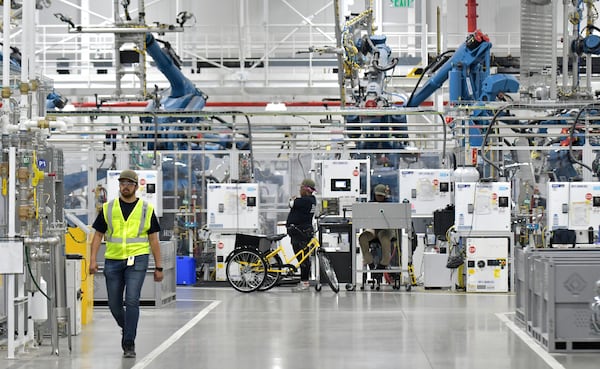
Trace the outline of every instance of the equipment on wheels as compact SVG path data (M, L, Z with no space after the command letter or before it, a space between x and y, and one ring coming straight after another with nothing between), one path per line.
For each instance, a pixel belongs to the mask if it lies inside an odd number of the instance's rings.
M245 245L238 247L228 255L226 262L226 275L228 283L235 289L241 292L266 291L277 285L283 275L293 275L298 269L301 264L314 254L327 283L335 293L339 292L339 285L337 276L326 253L321 250L321 246L313 231L312 237L305 247L290 258L288 258L282 245L266 251L260 251L258 247ZM271 236L259 236L259 238L269 241L271 244L284 238L287 234L279 234ZM321 285L319 276L316 277L315 291L321 291Z

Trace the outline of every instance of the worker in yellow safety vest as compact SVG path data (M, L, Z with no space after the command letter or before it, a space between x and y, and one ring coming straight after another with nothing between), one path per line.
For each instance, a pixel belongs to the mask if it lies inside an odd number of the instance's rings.
M122 331L121 344L124 358L135 358L135 341L139 317L140 296L147 269L149 264L149 254L151 250L155 261L154 280L159 283L163 278L163 272L159 238L160 226L152 205L136 197L136 191L138 187L138 177L136 172L132 170L123 170L119 177L119 187L120 197L104 204L93 225L95 232L92 240L89 273L93 274L98 272L97 256L103 237L106 243L105 257L103 272L106 284L109 308L114 318Z

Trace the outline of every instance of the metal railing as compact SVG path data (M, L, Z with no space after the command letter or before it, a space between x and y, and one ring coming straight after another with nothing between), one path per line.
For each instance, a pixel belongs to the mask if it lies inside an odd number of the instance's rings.
M184 71L191 80L214 79L223 80L223 75L216 72L209 77L198 68L214 68L231 74L227 78L240 80L253 79L253 74L258 74L260 79L272 82L290 80L308 81L328 79L335 83L338 77L331 71L337 67L336 55L330 54L307 53L310 47L335 46L334 26L330 24L310 24L302 26L286 24L270 24L266 26L247 26L244 30L244 40L241 44L238 25L224 25L217 27L196 25L181 33L168 33L159 37L171 43L184 62ZM78 34L68 33L65 25L37 25L36 30L36 67L40 74L56 79L58 89L65 82L67 86L86 88L98 81L115 80L114 52L114 36L110 34ZM420 59L424 45L421 34L411 31L420 25L384 24L383 31L394 54L406 57L415 64L398 67L397 73L405 74L416 65L423 65ZM519 49L519 33L490 34L495 54L512 54ZM466 34L446 34L446 44L449 49L456 48L464 42ZM426 46L427 54L436 55L436 34L431 32L427 34ZM148 64L149 83L161 79L160 73L153 68L150 57ZM21 33L17 32L12 36L15 44L19 43Z

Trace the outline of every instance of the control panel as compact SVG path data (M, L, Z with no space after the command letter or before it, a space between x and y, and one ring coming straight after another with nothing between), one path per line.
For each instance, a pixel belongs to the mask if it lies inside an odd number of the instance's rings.
M462 231L510 231L511 227L511 188L509 182L457 182L455 185L455 222L457 230Z
M451 181L451 177L452 171L447 169L406 169L399 171L399 182L400 202L407 202L411 204L411 214L414 216L422 216L433 217L433 211L444 208L448 205L453 203L453 185Z
M466 243L466 263L467 271L466 284L467 292L508 292L508 280L509 270L507 262L509 253L509 238L470 237L465 239Z
M221 231L257 230L259 226L259 184L233 184L211 183L207 185L207 223L209 230L223 232Z

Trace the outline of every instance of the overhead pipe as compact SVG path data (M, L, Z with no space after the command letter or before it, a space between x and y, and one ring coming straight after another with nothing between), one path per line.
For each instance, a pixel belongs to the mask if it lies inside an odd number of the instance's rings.
M231 102L206 102L206 107L264 107L273 102L258 101L254 102L240 101L235 101ZM290 102L281 102L287 107L340 107L340 101L292 101ZM127 102L116 102L104 103L99 107L104 108L131 108L138 107L143 108L147 106L148 101L138 101L134 102L131 101ZM93 102L75 102L71 104L76 108L98 108L97 104ZM419 105L422 106L432 106L431 102L425 101ZM403 102L399 102L394 105L403 105Z

